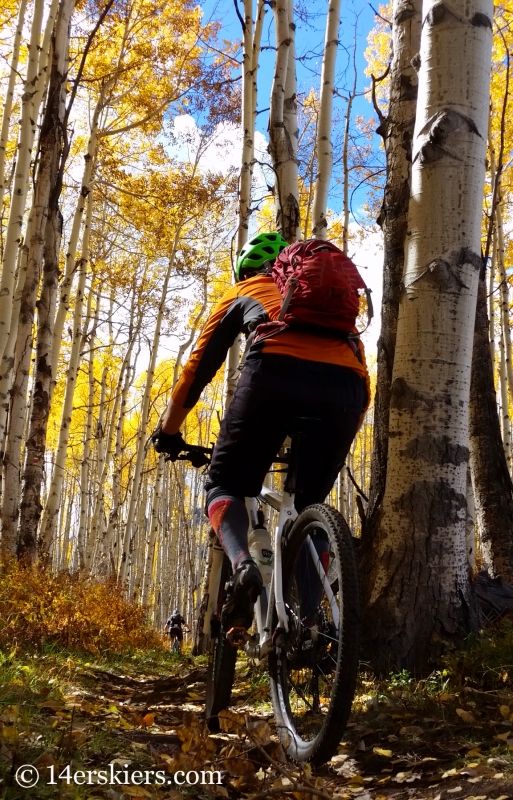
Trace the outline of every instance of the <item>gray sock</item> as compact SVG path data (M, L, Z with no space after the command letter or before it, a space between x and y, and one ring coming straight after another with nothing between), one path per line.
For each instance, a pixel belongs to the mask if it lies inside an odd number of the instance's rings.
M247 560L251 560L248 543L248 535L249 519L245 504L243 499L232 495L221 487L213 487L207 494L207 511L209 519L225 552L230 560L234 571L242 563Z

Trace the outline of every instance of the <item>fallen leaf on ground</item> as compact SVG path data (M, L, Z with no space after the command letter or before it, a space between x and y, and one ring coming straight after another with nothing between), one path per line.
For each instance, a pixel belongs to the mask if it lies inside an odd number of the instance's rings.
M387 749L383 749L379 747L373 747L373 751L375 754L390 758L392 755L392 751Z
M456 713L464 722L469 723L475 723L475 718L473 714L463 709L458 708L457 710L456 708Z

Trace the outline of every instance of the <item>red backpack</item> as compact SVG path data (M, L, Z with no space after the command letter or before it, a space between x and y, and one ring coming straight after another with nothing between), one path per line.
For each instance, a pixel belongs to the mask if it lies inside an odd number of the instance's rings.
M296 242L285 248L275 260L271 274L282 296L282 304L278 320L262 324L257 327L252 343L258 342L290 326L306 329L317 328L339 332L343 338L354 330L359 310L359 289L365 290L367 296L369 321L372 316L372 304L370 300L370 293L354 264L336 245L326 241L312 239L304 242Z

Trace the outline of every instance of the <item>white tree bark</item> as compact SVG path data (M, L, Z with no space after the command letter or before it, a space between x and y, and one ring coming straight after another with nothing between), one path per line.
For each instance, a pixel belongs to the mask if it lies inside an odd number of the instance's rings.
M143 567L143 576L141 598L141 603L144 607L149 605L150 592L153 581L155 577L156 555L156 546L162 499L162 482L164 471L165 458L163 454L159 454L157 470L154 487L151 516L147 545L145 549L145 557Z
M481 201L484 186L490 76L492 3L488 0L460 1L449 5L431 0L425 3L420 55L419 90L413 152L412 180L403 293L400 305L392 387L388 467L380 530L374 545L375 553L366 618L377 661L390 659L408 669L421 669L438 647L437 638L459 637L465 628L475 628L478 619L469 580L465 541L466 483L468 452L468 410L474 319L480 266Z
M512 461L511 422L509 412L509 400L507 369L507 357L504 331L504 327L501 324L499 340L499 352L500 356L499 367L499 388L500 386L501 424L502 436L507 464L511 474Z
M14 294L12 314L12 323L3 357L0 363L0 464L3 463L3 459L5 450L7 429L6 431L8 414L10 402L10 393L13 377L14 357L18 327L19 316L21 305L21 298L25 280L26 272L18 268L18 274L16 288ZM21 262L21 249L19 254Z
M276 222L277 228L287 241L294 242L298 238L300 221L298 197L297 160L297 116L294 124L296 105L293 14L291 0L277 0L273 7L277 47L275 70L271 94L269 124L269 148L276 177L275 190Z
M6 188L5 167L6 157L6 153L14 94L20 53L20 47L24 24L27 0L21 0L19 8L10 66L9 78L2 113L2 125L0 131L0 208L3 208L3 200Z
M98 140L99 120L104 107L107 87L107 83L102 89L93 114L89 139L86 153L84 157L84 167L80 190L74 215L69 241L67 246L64 273L59 288L59 303L55 321L51 365L53 383L52 390L55 384L64 324L69 307L69 300L71 288L76 268L75 260L83 216L89 194L91 192L95 168Z
M80 475L80 504L79 523L77 539L77 546L80 569L86 568L86 554L88 547L88 537L91 533L88 527L91 491L91 468L93 425L93 414L95 390L94 373L94 344L100 306L100 299L98 295L96 303L93 326L88 338L89 342L88 375L88 396ZM93 286L94 276L92 276L89 291L87 320L90 316L92 299L94 297Z
M22 249L21 270L26 272L22 295L16 349L16 372L13 386L8 439L5 463L5 492L2 505L2 530L3 548L9 540L13 550L17 538L16 523L19 515L21 482L20 475L21 448L27 413L29 406L27 395L28 382L33 345L33 323L42 267L46 228L49 212L50 193L57 178L61 153L61 139L56 133L64 108L64 83L67 70L70 20L74 0L61 0L53 38L52 80L49 91L56 94L57 116L53 115L54 97L49 98L50 107L44 115L39 144L40 160L36 178L31 212L27 228L27 240ZM36 531L24 530L22 534L24 541L19 553L36 557Z
M29 182L30 164L40 106L46 84L48 59L53 28L59 0L52 0L41 46L40 41L44 0L36 0L35 4L24 93L22 97L22 105L15 178L5 239L2 264L2 274L0 286L0 362L8 340L11 322L17 253L20 242Z
M66 460L74 392L82 342L82 314L86 281L89 259L89 244L91 228L93 201L93 190L87 196L87 210L82 242L82 254L79 264L79 276L75 302L72 327L73 337L67 372L66 385L59 434L59 440L56 453L49 492L41 523L42 552L49 552L55 534L58 510L60 505Z
M313 238L325 240L327 236L327 224L326 215L329 186L331 178L333 159L333 151L331 139L333 97L336 60L338 45L338 31L340 20L340 0L329 0L321 76L321 84L319 106L319 118L316 147L317 155L317 172L313 205L312 234Z
M145 455L145 440L147 433L148 416L151 390L155 368L169 281L174 266L176 251L180 237L181 227L176 230L172 251L168 260L168 265L162 287L161 295L151 350L150 363L147 370L145 388L142 400L141 415L137 437L136 454L134 473L131 484L129 505L123 540L119 573L119 582L124 583L128 575L130 547L134 531L135 515L143 463Z

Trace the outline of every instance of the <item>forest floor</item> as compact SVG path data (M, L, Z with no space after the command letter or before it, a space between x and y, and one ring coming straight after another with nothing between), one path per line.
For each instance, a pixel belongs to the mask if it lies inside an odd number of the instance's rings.
M156 650L107 659L50 646L31 653L4 653L0 660L0 800L61 798L127 800L137 798L255 798L319 798L341 800L513 800L513 679L513 625L508 621L484 640L477 640L463 653L454 653L441 671L434 672L424 681L416 681L404 672L379 682L362 672L349 725L335 757L322 768L302 770L287 762L273 730L273 718L265 672L243 660L238 666L232 709L225 716L220 734L209 735L203 723L203 702L206 665L204 657L179 656ZM169 777L177 771L221 770L221 785L168 786L141 785L141 774L157 770ZM20 788L14 776L21 765L37 766L40 777L36 787ZM112 769L117 776L114 785L102 785L98 771Z

